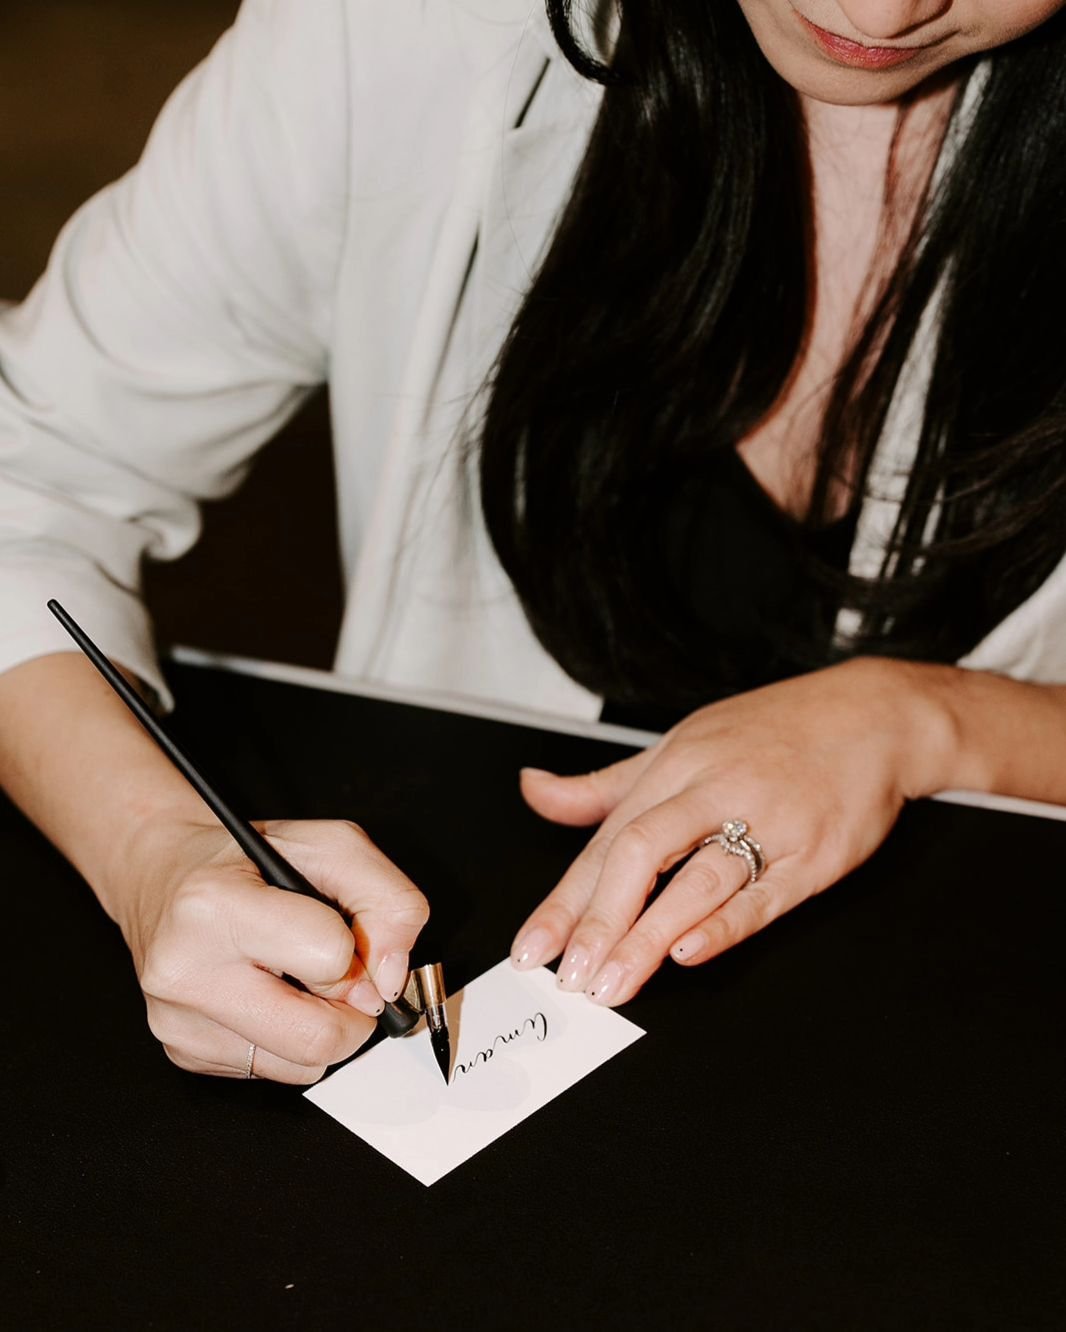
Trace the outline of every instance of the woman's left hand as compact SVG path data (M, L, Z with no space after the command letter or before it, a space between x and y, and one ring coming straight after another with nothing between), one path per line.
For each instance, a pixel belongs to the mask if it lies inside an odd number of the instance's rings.
M702 963L759 930L787 910L831 885L867 858L882 843L906 800L939 790L952 735L947 709L938 708L927 675L942 683L944 668L871 658L855 660L719 702L693 713L646 751L588 775L564 777L529 769L522 773L522 792L534 811L558 823L601 826L554 890L521 928L511 952L517 967L530 968L562 955L558 983L565 990L583 990L597 1003L616 1005L631 998L669 955L684 966ZM743 819L765 853L766 871L751 885L746 860L701 841L729 819ZM696 849L653 903L647 903L659 876Z

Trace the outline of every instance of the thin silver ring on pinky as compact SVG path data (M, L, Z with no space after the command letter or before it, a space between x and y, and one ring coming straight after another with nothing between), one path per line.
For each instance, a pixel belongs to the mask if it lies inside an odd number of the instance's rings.
M748 886L755 883L766 869L766 859L760 843L750 835L748 822L741 819L731 819L723 822L720 829L704 838L700 845L704 847L716 843L728 854L740 857L746 861L749 873Z
M253 1043L249 1045L245 1063L244 1073L243 1075L245 1080L249 1080L253 1078L253 1069L257 1046Z

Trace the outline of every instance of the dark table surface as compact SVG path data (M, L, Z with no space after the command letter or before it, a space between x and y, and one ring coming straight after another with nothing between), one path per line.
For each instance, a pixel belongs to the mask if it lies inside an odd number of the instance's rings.
M287 1087L195 1077L171 1067L146 1029L139 992L121 939L73 870L8 806L0 807L8 984L0 1044L3 1081L0 1327L33 1328L401 1328L718 1327L729 1329L1061 1329L1066 1323L1062 938L1066 823L924 802L908 809L888 844L851 879L711 965L687 973L669 965L625 1011L649 1035L428 1190ZM543 825L520 804L514 775L520 763L584 771L623 752L593 741L191 667L175 667L176 729L248 814L356 818L432 898L438 943L456 987L505 956L514 928L580 846L579 834Z

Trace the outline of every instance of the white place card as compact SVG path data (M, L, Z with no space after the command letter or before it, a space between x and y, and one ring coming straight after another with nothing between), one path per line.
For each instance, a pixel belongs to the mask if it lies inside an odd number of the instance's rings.
M435 1061L424 1021L407 1037L384 1041L305 1092L308 1098L361 1138L428 1187L645 1034L640 1028L610 1009L592 1004L584 995L559 991L554 974L543 968L517 973L506 959L447 1000L453 1058L450 1083L446 1085Z

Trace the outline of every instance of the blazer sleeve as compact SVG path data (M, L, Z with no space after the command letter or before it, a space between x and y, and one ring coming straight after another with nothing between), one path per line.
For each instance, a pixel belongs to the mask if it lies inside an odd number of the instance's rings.
M142 559L177 557L199 534L198 500L224 495L240 481L250 457L327 374L333 299L345 232L348 119L345 16L342 0L246 0L234 26L167 102L137 168L86 204L62 230L45 274L22 306L0 311L0 669L71 645L44 607L48 597L58 597L111 656L131 669L168 701L153 653L150 625L139 594Z

